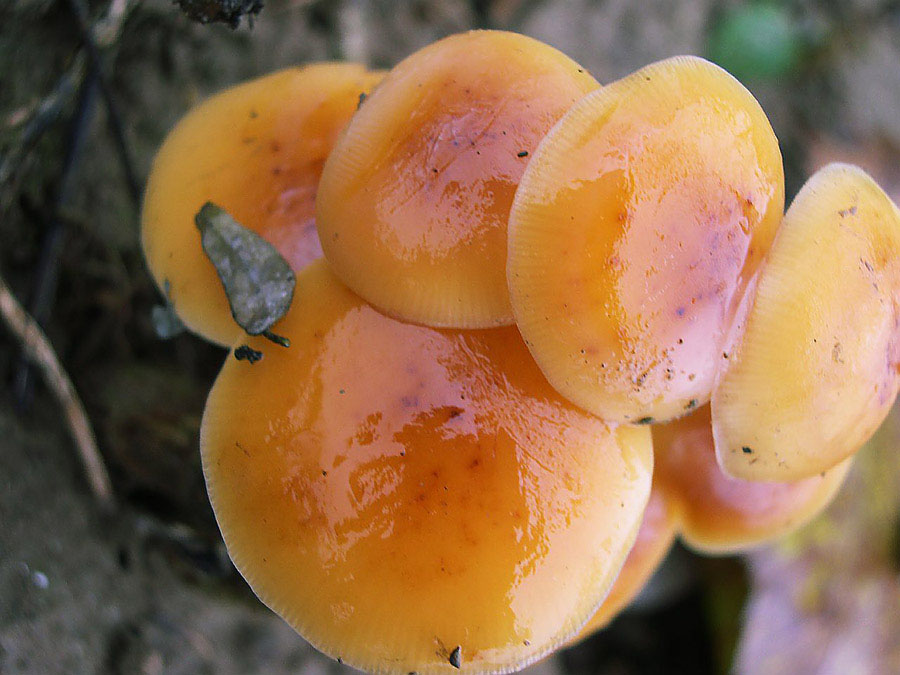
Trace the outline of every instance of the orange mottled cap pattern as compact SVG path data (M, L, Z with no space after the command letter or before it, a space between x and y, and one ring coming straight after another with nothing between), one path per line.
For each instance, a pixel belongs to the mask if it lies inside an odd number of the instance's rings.
M358 668L377 673L450 673L449 655L460 646L463 673L512 672L543 656L576 633L604 598L634 541L650 491L652 456L649 428L613 426L573 406L551 390L513 327L481 331L436 330L386 318L340 284L322 261L299 273L293 310L272 329L292 340L288 350L254 337L249 344L265 353L257 364L228 359L209 397L200 434L203 466L214 511L232 559L259 597L319 649Z
M553 387L585 409L612 421L652 423L674 418L709 399L716 374L724 357L723 345L743 289L765 255L782 215L784 186L781 153L770 125L754 96L722 69L697 57L679 57L652 64L623 79L588 94L561 119L541 142L521 181L510 215L508 279L515 319L532 353Z
M505 277L507 218L520 177L542 137L573 103L599 86L595 79L562 53L532 38L502 31L475 31L448 37L415 53L393 68L351 122L325 165L317 207L317 223L325 255L338 277L362 297L386 313L402 319L438 327L481 328L513 323Z
M735 479L724 473L716 460L710 416L710 409L708 405L685 417L653 428L655 467L654 480L675 514L681 538L693 548L708 553L721 553L745 550L771 541L789 533L818 515L831 501L843 483L852 461L848 460L820 475L792 482L760 482Z

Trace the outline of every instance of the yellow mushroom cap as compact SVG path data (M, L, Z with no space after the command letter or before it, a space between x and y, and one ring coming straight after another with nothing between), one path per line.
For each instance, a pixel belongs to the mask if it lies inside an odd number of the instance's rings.
M633 547L629 553L619 574L608 595L596 612L570 644L580 641L606 626L635 599L659 567L671 547L676 535L676 521L674 512L665 496L659 489L654 478L653 488Z
M518 181L540 139L574 102L600 85L576 63L550 46L525 36L499 31L475 31L448 37L418 51L396 66L362 107L335 146L323 172L317 207L317 223L324 253L338 276L357 293L389 315L430 326L476 328L510 324L513 320L505 279L507 218Z
M288 350L252 337L248 344L264 351L264 358L254 365L229 359L214 385L202 420L201 443L203 466L213 508L232 559L259 597L315 646L353 666L375 673L453 673L449 658L460 647L462 672L509 673L540 657L574 634L602 600L633 543L650 490L652 457L649 429L611 426L564 401L547 385L513 327L482 331L443 331L399 322L383 316L340 284L323 262L315 262L299 274L292 310L272 329L292 340Z
M296 271L321 255L314 219L314 205L320 172L336 138L356 109L361 93L367 93L384 76L381 72L369 72L361 65L328 63L288 69L234 87L216 95L191 110L170 133L155 158L147 185L142 216L143 247L149 267L160 289L166 293L180 319L193 331L210 340L227 346L242 332L232 319L228 303L214 267L202 250L194 217L207 200L218 204L245 226L273 244Z
M692 547L705 552L716 553L744 550L782 536L811 520L828 505L841 486L851 463L849 459L820 475L789 483L753 482L731 478L724 474L717 463L712 434L709 405L687 416L653 428L655 466L654 485L658 485L675 513L682 539Z
M868 175L856 167L834 163L818 171L802 188L787 213L760 274L741 336L737 341L712 400L712 422L718 461L728 474L750 481L790 481L822 473L856 452L882 422L898 394L900 361L900 211Z
M569 400L605 419L636 422L665 421L709 399L729 325L743 288L758 266L773 237L783 209L783 170L777 141L765 115L752 95L725 71L697 57L679 57L653 64L587 95L558 122L539 145L521 180L510 215L508 281L515 318L528 346L550 383Z

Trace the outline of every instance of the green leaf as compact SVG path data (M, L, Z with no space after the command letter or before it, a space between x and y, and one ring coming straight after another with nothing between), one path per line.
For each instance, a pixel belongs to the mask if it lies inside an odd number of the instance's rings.
M275 247L258 235L240 224L228 212L208 201L196 215L195 221L201 233L201 243L206 254L213 264L222 283L236 323L250 335L263 334L289 310L295 287L295 274Z
M800 61L806 46L802 29L788 9L782 6L767 2L759 2L733 8L726 11L710 34L707 52L710 59L724 68L740 80L748 81L783 77L795 69Z

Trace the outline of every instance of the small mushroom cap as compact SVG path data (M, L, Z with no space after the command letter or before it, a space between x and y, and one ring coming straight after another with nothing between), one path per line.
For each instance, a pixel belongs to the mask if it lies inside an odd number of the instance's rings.
M265 352L256 365L229 359L214 385L204 414L201 437L203 467L214 511L232 559L259 597L321 651L372 673L450 673L449 656L460 646L462 672L507 673L536 660L574 634L606 594L634 540L650 490L652 453L648 428L613 427L565 402L547 385L513 327L482 331L444 331L398 322L377 312L339 283L323 262L315 262L299 274L293 309L272 329L292 340L287 350L252 337L248 344Z
M600 85L576 63L548 45L521 35L498 31L476 31L450 36L418 51L396 66L360 110L336 145L323 173L317 208L317 223L325 255L338 276L362 297L390 315L431 326L477 328L509 324L513 321L505 278L507 219L518 181L540 139L574 102Z
M587 95L558 122L540 144L521 181L510 215L508 281L517 323L535 359L553 386L572 402L608 420L638 422L662 421L682 415L692 400L702 404L709 399L727 330L744 286L757 267L773 237L783 209L783 170L777 139L753 95L723 70L697 57L679 57L653 64Z
M630 604L645 586L662 562L673 543L676 533L676 522L674 512L655 482L633 547L629 553L619 574L608 595L596 612L570 644L574 644L605 627L623 610Z
M658 485L677 516L681 538L693 548L710 553L720 553L745 550L782 536L806 523L821 512L830 502L842 484L852 460L847 460L820 475L789 483L753 482L731 478L724 474L717 463L713 441L709 406L705 406L688 416L653 428L655 465L654 485Z
M160 289L166 292L179 317L191 330L214 342L228 346L241 332L231 317L229 305L214 268L202 250L194 216L208 200L224 208L242 224L272 243L296 271L321 255L314 220L314 204L319 176L335 139L355 111L361 93L368 92L384 75L354 64L319 64L284 70L225 90L192 109L172 130L156 156L147 185L142 216L143 246L148 265Z
M900 360L900 211L862 169L835 163L818 171L799 192L785 217L759 278L745 324L712 399L712 424L719 463L728 474L750 481L791 481L822 473L856 452L876 430L892 406L898 392Z

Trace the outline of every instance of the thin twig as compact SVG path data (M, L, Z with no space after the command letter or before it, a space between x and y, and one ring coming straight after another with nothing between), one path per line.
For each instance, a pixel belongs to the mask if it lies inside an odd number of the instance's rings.
M48 386L54 394L62 407L92 491L100 506L109 512L114 508L115 502L108 473L98 449L95 437L85 410L69 377L60 362L50 342L39 326L25 311L13 295L4 279L0 275L0 316L13 335L21 342L24 352L41 372Z
M100 49L114 44L117 40L126 19L139 0L112 0L107 10L106 16L95 23L92 30L92 34L97 45Z
M55 124L61 113L78 90L85 73L85 58L81 55L77 55L68 70L59 79L53 89L39 104L34 110L19 137L18 143L0 159L0 189L5 184L14 180L19 173L18 169L24 159L46 131ZM0 213L4 207L0 204Z
M136 212L140 210L141 194L141 182L138 178L133 159L125 134L120 112L108 80L105 74L103 64L93 28L89 22L88 10L84 0L69 0L69 5L77 24L91 63L92 70L96 75L107 113L107 122L124 172L129 194Z
M59 79L49 94L27 113L28 118L16 144L0 157L0 215L10 206L9 202L16 193L15 184L21 174L21 165L43 134L56 123L60 115L78 90L85 75L87 58L83 52L79 52L73 59L68 69ZM94 24L90 31L96 45L100 48L108 47L117 41L125 21L139 0L112 0L105 17Z
M103 65L95 36L95 28L89 22L88 9L83 0L69 0L68 4L79 28L90 65L87 78L82 81L79 98L69 131L65 158L50 213L50 223L45 236L33 294L29 308L33 317L42 325L46 322L56 294L59 261L62 251L65 232L63 221L57 214L68 204L74 185L75 170L81 155L94 107L94 101L98 89L103 97L107 113L106 117L124 172L130 197L137 213L140 207L141 190L125 135L119 111L103 71ZM23 359L18 366L14 382L16 400L20 408L28 408L32 391L31 374L27 362ZM128 2L118 2L111 5L107 14L107 26L106 39L114 41L120 33L128 8Z
M83 81L75 112L71 122L62 170L50 211L50 221L43 238L41 256L38 265L33 293L29 305L30 313L40 325L44 325L48 318L55 299L58 284L59 262L62 254L66 231L63 220L57 217L57 213L69 202L74 188L74 170L82 154L88 128L92 117L98 85L97 71L92 65L87 78ZM32 393L31 370L25 358L19 361L14 380L14 391L17 404L20 409L26 409L30 404Z

